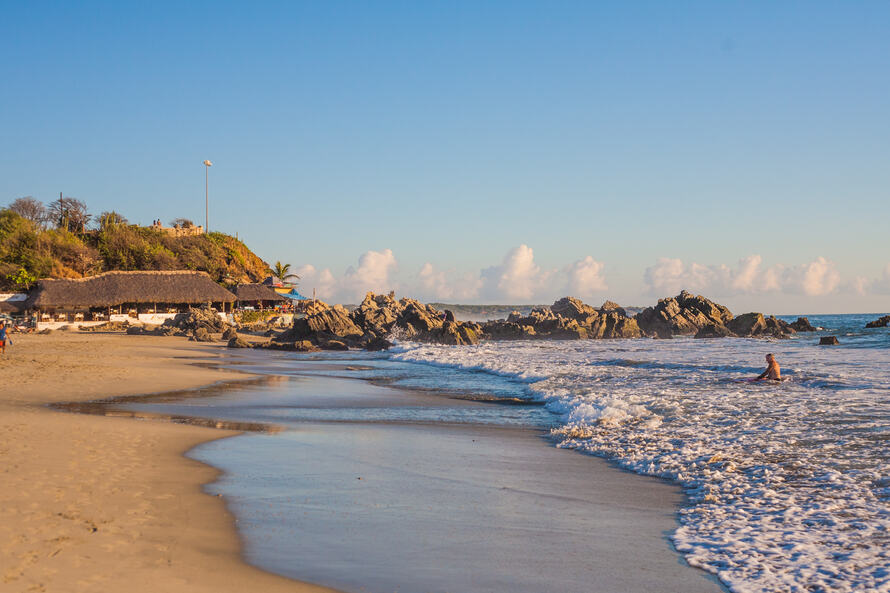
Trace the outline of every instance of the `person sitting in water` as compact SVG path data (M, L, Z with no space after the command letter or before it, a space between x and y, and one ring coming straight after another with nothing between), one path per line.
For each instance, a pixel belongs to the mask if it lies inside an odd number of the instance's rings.
M773 354L766 354L766 361L768 365L767 369L754 380L756 381L767 379L777 381L782 381L780 367Z

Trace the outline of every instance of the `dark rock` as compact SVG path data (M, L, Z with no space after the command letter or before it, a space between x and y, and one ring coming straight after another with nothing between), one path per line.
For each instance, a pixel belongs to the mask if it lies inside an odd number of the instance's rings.
M193 341L202 342L210 342L214 341L213 337L208 330L203 327L199 327L195 329L190 339Z
M236 336L228 340L227 345L228 348L250 348L251 344L244 339L240 337Z
M441 328L431 333L438 343L454 345L473 345L478 343L480 338L479 332L469 324L460 324L454 321L446 321Z
M762 313L752 312L740 315L729 321L726 325L735 335L745 337L750 337L758 335L764 332L767 326L766 321Z
M549 308L534 308L525 318L518 312L512 312L506 320L491 321L484 324L481 328L485 338L497 340L522 339L554 339L623 338L640 337L642 333L635 320L626 316L623 309L607 301L605 308L598 310L574 297L565 297L558 300Z
M700 329L694 336L696 339L709 338L717 338L730 337L734 336L733 332L725 326L714 324L708 324Z
M740 315L729 321L725 326L736 335L742 337L773 337L781 339L787 338L790 334L795 332L792 326L786 322L775 317L776 316L764 317L762 313L753 312Z
M625 309L613 301L607 300L602 305L599 310L600 313L617 312L622 316L627 317L627 314Z
M325 332L341 338L351 336L358 338L362 336L364 332L353 322L347 310L341 306L334 307L321 310L304 318L298 318L294 320L292 329L282 337L282 341L292 341L309 339L321 332Z
M820 338L819 345L839 345L839 342L836 336L824 336Z
M600 314L598 318L587 327L588 338L608 339L617 338L636 338L642 336L642 332L636 320L632 318L628 318L622 310L610 310L604 314Z
M732 313L725 307L703 297L682 291L678 296L659 300L656 306L645 309L634 317L642 333L646 335L662 338L666 338L675 335L694 335L703 327L710 324L729 326L729 322L733 319Z
M513 321L507 321L499 320L489 322L484 325L485 338L496 340L520 340L531 339L537 336L534 327L530 325L521 325ZM514 318L514 314L512 312L509 318ZM515 318L515 319L521 319L521 315Z
M373 336L365 341L363 346L365 350L372 351L380 351L387 350L393 346L391 342L385 338L377 336Z
M766 330L763 334L782 339L788 338L790 333L795 333L795 331L790 324L773 316L771 316L765 320L766 324Z
M191 309L187 312L178 314L174 317L172 321L165 322L165 325L171 325L177 328L192 332L201 327L211 333L218 333L222 332L229 327L229 324L220 317L217 312L204 306L203 308Z
M284 350L302 352L316 352L321 349L315 345L310 341L306 340L302 340L286 342L281 342L273 340L272 341L257 345L256 347L261 348L277 350Z
M221 337L222 340L227 342L238 337L236 330L232 327L228 327L223 333Z
M869 329L874 328L879 328L886 327L890 326L890 315L886 315L888 316L883 316L876 320L867 323L865 328Z
M445 316L444 318L446 322L456 322L455 316L454 316L453 312L449 310L445 310L444 312Z
M817 331L816 328L811 325L807 317L799 317L796 321L789 324L790 328L797 332L812 332Z
M126 333L128 335L141 335L145 333L143 326L131 326L127 328Z
M550 310L554 315L569 319L573 319L583 326L588 326L599 317L600 313L593 307L573 297L565 297L558 300L551 305Z
M346 342L340 340L334 339L323 339L318 341L318 345L322 350L343 351L349 350L349 347Z

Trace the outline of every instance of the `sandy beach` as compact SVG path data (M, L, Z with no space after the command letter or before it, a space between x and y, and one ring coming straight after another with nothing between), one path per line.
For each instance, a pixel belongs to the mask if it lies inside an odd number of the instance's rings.
M273 529L271 556L257 556L249 543L266 540L265 532L250 531L257 518L236 505L243 532L222 498L204 492L206 483L217 493L220 471L183 455L200 444L235 435L234 431L124 417L76 414L54 410L46 404L181 390L234 381L256 383L247 375L196 364L231 355L220 345L149 336L94 335L60 332L47 336L18 336L0 365L0 454L5 462L0 487L0 591L333 591L263 571L248 564L245 559L276 572L358 591L389 590L390 572L400 585L422 590L493 590L514 578L534 583L534 568L528 577L517 576L551 556L559 573L567 561L581 567L560 591L596 589L633 592L647 590L720 591L713 579L686 566L665 540L682 497L677 487L610 468L605 462L554 448L529 431L450 427L428 428L375 423L359 426L303 424L269 443L311 445L315 453L301 462L307 477L288 486L289 495L314 502L298 513L308 519L296 533ZM347 410L353 406L436 406L442 397L380 387L363 381L315 377L271 378L262 380L271 402L286 392L289 402L311 407L322 405ZM423 474L397 471L378 476L364 464L368 454L375 462L391 457L391 466L425 467ZM588 543L567 558L539 554L544 544L560 550L569 535ZM466 538L478 540L490 556L466 557ZM357 472L381 486L363 493L355 492ZM467 583L440 569L463 564L472 577ZM413 553L444 536L433 560ZM344 534L350 534L359 553L337 547ZM234 457L227 453L213 465L238 473L227 462ZM431 521L428 508L437 497L440 521ZM484 409L484 404L465 402L456 409ZM268 466L271 482L281 479L274 463ZM368 508L370 514L354 515L356 503ZM418 574L397 572L407 561ZM488 509L500 509L488 527ZM238 391L229 384L208 390ZM583 493L566 499L561 489ZM554 501L567 507L554 514ZM251 352L247 361L266 359ZM232 420L243 413L232 407ZM537 514L545 502L550 512ZM380 510L395 505L396 513Z
M190 388L234 378L234 374L202 368L189 363L213 355L220 346L195 344L182 339L59 332L48 336L13 336L14 343L0 361L0 458L4 469L0 485L0 589L4 591L175 591L253 591L322 592L330 589L306 585L253 568L241 559L239 537L222 499L204 495L200 486L215 479L217 471L182 455L197 444L234 433L191 426L72 414L51 410L44 404Z

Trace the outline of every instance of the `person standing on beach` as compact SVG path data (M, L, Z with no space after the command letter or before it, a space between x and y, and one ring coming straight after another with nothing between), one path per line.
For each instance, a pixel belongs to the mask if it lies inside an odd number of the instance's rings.
M7 327L5 321L0 321L0 355L5 354L6 343L8 339L7 333Z
M754 380L757 381L765 379L776 381L782 381L780 367L773 354L771 353L766 355L766 361L768 365L767 369Z

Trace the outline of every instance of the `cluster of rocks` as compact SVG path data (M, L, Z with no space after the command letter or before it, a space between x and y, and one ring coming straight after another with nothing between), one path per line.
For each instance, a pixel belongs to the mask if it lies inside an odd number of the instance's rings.
M867 323L865 327L866 329L887 327L890 326L890 315L886 315L881 317L876 320Z
M514 310L507 318L483 323L456 320L451 311L440 311L431 306L409 298L396 299L393 293L381 294L368 293L360 305L351 312L342 306L313 301L302 316L294 318L291 326L281 332L281 323L266 323L247 326L230 325L211 309L193 309L155 327L130 326L126 333L186 336L195 341L214 342L218 334L232 348L260 347L304 352L358 348L369 350L384 350L392 346L391 338L452 345L467 345L486 340L657 338L665 339L686 335L698 338L741 337L788 338L792 333L817 331L804 316L791 323L755 312L734 316L729 309L706 298L683 291L677 296L658 300L657 304L631 316L616 303L607 300L599 309L572 297L561 298L548 307L533 308L526 316ZM238 334L238 330L272 337L267 343L253 344ZM882 327L890 325L890 315L870 323L866 327Z
M728 308L699 295L693 295L685 290L675 297L660 299L656 306L647 308L634 317L645 336L660 338L670 338L677 335L692 335L697 338L742 337L762 337L785 338L796 332L807 332L816 331L806 317L799 317L793 324L772 316L766 317L761 313L755 312L734 316Z
M548 308L535 308L526 317L517 312L512 312L507 319L487 322L481 326L484 338L495 340L536 339L587 339L630 338L639 337L643 335L636 320L627 316L625 310L609 300L598 309L584 303L578 299L571 297L564 297Z
M706 298L683 291L675 297L667 298L631 317L622 307L608 300L598 309L572 297L559 298L552 306L535 308L527 315L514 311L507 318L483 323L457 321L449 310L440 311L431 306L409 298L396 299L393 294L383 295L368 293L360 305L351 312L339 305L330 306L317 300L304 317L296 318L289 330L274 337L265 347L302 351L360 349L379 350L391 347L389 339L395 337L416 341L455 345L475 344L483 340L582 339L604 339L650 337L665 339L680 335L689 335L699 338L730 337L763 337L784 338L794 333L816 330L804 316L792 323L758 313L747 313L734 318L729 309Z
M369 350L382 350L391 347L389 337L394 336L419 341L458 345L478 343L482 333L479 325L471 322L457 322L452 314L408 298L396 299L393 294L377 295L369 292L360 305L351 312L339 305L330 306L319 301L315 302L304 317L296 318L290 330L273 338L268 347L304 351L315 349L342 350L353 348L363 348Z

